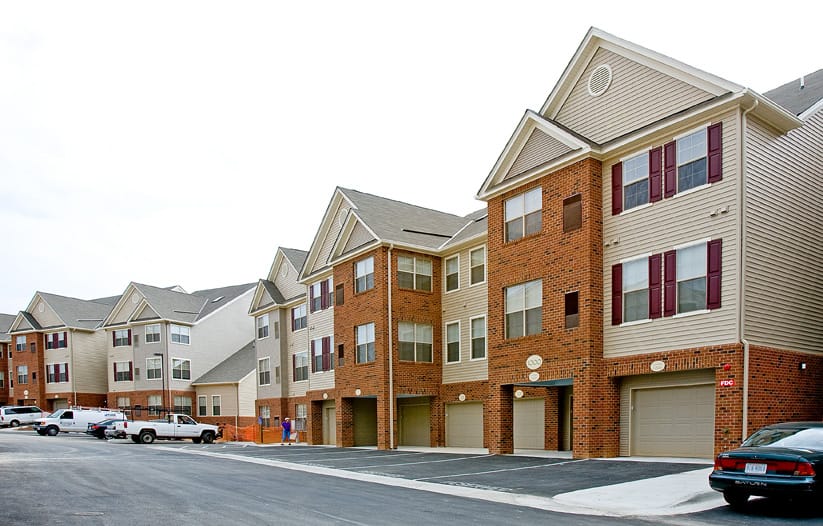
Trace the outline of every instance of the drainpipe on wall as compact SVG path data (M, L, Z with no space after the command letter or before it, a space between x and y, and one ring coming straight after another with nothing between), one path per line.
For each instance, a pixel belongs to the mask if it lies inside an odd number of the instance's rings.
M69 344L70 361L71 381L71 387L73 395L73 405L77 405L77 396L75 379L76 377L74 365L74 338L75 332L73 328L70 332L71 332L71 338ZM67 333L67 339L69 336L68 331Z
M745 280L746 274L744 261L747 247L745 224L747 205L746 183L747 169L747 114L753 110L760 104L756 98L754 104L741 113L740 120L740 216L738 237L739 243L738 280L738 300L739 318L738 322L739 332L739 339L743 345L744 352L743 363L742 437L742 441L748 437L748 408L750 356L750 345L745 336Z
M393 329L392 308L392 256L393 244L390 244L388 251L387 265L388 275L387 283L388 289L388 348L389 370L389 417L390 449L395 449L394 440L394 397L393 374L393 357L392 334Z

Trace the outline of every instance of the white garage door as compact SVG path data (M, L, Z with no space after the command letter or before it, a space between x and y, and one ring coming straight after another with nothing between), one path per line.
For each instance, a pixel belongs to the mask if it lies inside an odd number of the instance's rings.
M545 449L545 403L543 399L515 399L513 406L514 449Z
M637 389L633 390L632 401L631 454L639 456L661 456L711 458L714 452L714 384L706 385Z
M460 447L483 448L483 403L464 403L462 404L446 404L446 445L450 447Z

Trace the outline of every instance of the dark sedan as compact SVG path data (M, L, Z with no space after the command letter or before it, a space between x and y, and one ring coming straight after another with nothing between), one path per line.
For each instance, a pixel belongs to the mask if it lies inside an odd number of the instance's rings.
M722 492L725 500L734 508L742 508L751 496L756 496L803 499L809 501L823 497L823 422L790 422L767 426L752 434L739 448L719 454L715 461L714 470L709 477L710 486L715 490Z
M88 424L88 427L86 433L96 437L99 439L116 438L126 438L125 434L121 432L121 436L117 436L114 431L116 421L117 422L122 422L122 419L110 419L92 424Z

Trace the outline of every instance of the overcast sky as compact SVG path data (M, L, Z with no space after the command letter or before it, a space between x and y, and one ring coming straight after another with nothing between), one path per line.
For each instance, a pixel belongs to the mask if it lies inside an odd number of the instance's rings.
M823 67L819 34L820 6L764 11L750 2L689 2L670 12L666 3L517 1L495 2L140 2L0 2L0 178L3 194L0 216L6 235L0 266L0 312L13 314L26 308L37 290L85 299L122 294L130 280L159 286L180 285L189 291L255 281L266 276L278 246L308 250L336 185L462 215L485 206L475 195L526 109L540 108L591 25L761 93Z

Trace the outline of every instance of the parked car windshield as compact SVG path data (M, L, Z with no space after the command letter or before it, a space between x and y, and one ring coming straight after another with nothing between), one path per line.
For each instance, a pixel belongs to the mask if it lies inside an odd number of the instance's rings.
M742 445L745 447L772 447L795 448L818 450L823 450L823 428L766 428L758 431L748 438Z
M60 415L64 412L65 412L65 409L60 409L49 415L48 414L48 418L59 418Z

